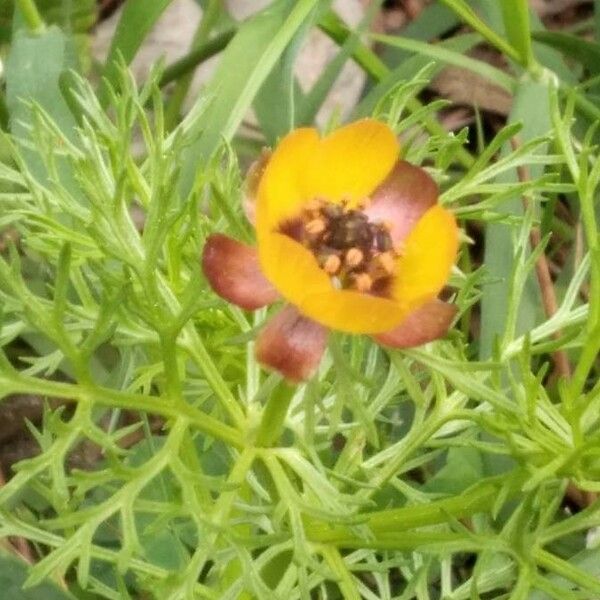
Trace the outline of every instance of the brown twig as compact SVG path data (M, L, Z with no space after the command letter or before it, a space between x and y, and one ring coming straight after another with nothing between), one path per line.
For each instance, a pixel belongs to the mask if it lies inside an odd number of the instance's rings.
M541 253L535 264L536 274L541 292L544 309L547 318L551 317L557 312L558 308L555 291L550 271L549 262L545 253ZM598 494L579 489L573 482L569 482L565 494L568 499L581 508L585 508L597 500ZM567 354L564 350L556 350L552 355L556 372L566 378L570 378L572 373ZM539 227L532 227L530 234L530 243L533 250L541 243L541 233ZM517 169L518 178L521 183L529 181L530 177L527 167L520 165ZM511 145L514 151L519 148L519 143L517 139L511 138ZM528 209L528 198L522 197L524 209ZM553 337L557 340L561 335L561 331L556 331Z
M545 314L548 319L552 317L558 310L558 304L548 262L546 255L542 252L536 261L535 266L536 275L540 289ZM565 351L560 349L553 352L552 356L556 372L560 375L566 378L570 378L572 372L568 357ZM541 244L541 233L539 227L533 226L530 232L530 243L533 250ZM517 167L518 180L522 183L530 181L529 169L526 166L522 165ZM513 150L519 149L519 141L513 137L510 142ZM524 209L527 210L529 205L528 199L524 196L522 198ZM553 335L554 339L559 339L561 336L561 331L557 331Z

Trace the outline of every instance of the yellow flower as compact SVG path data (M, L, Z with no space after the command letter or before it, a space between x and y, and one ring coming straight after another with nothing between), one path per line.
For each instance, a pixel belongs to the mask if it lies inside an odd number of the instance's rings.
M256 343L258 359L266 366L279 370L287 379L298 381L308 378L318 364L326 344L328 329L372 335L378 342L391 347L408 347L421 344L444 335L454 316L456 308L436 299L447 281L457 253L458 239L456 222L452 214L437 203L438 189L425 170L398 159L399 145L390 127L369 118L340 128L322 139L312 127L295 130L283 139L265 164L254 171L256 194L254 210L257 239L257 250L220 234L209 235L203 254L203 270L214 290L224 298L250 311L282 298L289 303L260 333Z

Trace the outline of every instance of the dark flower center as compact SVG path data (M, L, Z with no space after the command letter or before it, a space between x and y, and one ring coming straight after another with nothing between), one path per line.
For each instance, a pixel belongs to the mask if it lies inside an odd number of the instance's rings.
M281 228L281 232L291 237L312 251L322 269L330 275L336 287L385 296L395 269L395 259L398 255L398 250L394 248L388 225L384 223L371 222L360 206L356 208L349 208L345 203L335 204L320 200L314 200L305 207L300 216L284 224Z

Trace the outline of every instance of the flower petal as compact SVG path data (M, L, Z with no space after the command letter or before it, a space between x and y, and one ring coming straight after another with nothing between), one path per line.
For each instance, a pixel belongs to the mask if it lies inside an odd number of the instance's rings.
M382 345L394 348L408 348L424 344L444 336L451 324L457 312L456 306L435 299L426 303L411 313L395 328L387 332L374 336L375 340Z
M273 230L283 221L296 215L305 201L304 180L309 164L315 155L319 142L319 137L317 131L311 128L301 128L295 130L282 139L271 156L263 172L258 188L257 221L257 227L263 226Z
M436 297L447 282L452 266L455 262L458 246L458 228L453 214L439 205L435 205L427 211L414 227L405 240L402 254L397 260L397 273L392 284L391 295L397 301L408 305L413 309Z
M316 294L306 294L298 309L307 316L330 328L349 333L360 333L373 334L386 331L398 325L409 313L410 307L402 304L395 300L349 290L338 290L332 288L328 293Z
M254 226L256 221L256 208L259 186L266 167L270 160L272 152L265 147L261 152L260 156L250 165L245 178L243 189L242 208L249 222Z
M259 248L261 264L264 273L285 299L297 307L302 314L330 328L351 333L377 333L387 331L399 323L409 312L410 306L401 306L398 301L348 290L340 290L334 288L328 275L319 267L313 254L297 242L282 234L268 234L259 237Z
M300 305L306 293L325 293L332 289L330 278L319 266L313 254L297 242L283 234L275 233L264 233L258 230L258 244L261 267L265 275L273 284L284 298L296 305Z
M399 144L394 133L387 125L372 119L364 119L350 124L336 130L321 140L316 153L311 160L304 184L304 194L307 199L316 198L323 198L331 202L339 202L345 199L355 203L365 198L381 183L391 170L398 156Z
M309 378L318 366L326 346L328 334L328 330L315 322L302 316L293 306L287 305L276 315L270 319L257 338L255 350L257 358L263 366L279 371L285 378L293 382L299 382Z
M345 126L320 139L316 130L308 128L297 129L285 137L278 145L265 169L258 190L258 214L263 226L273 229L283 222L297 215L304 203L315 198L322 198L332 202L348 201L357 202L369 195L391 170L398 156L399 144L392 130L384 124L372 119L364 119Z
M396 162L394 168L386 178L371 195L371 202L364 211L372 222L387 222L391 227L390 232L392 239L395 244L402 242L426 211L437 203L438 193L438 186L426 171L403 160Z
M261 270L256 249L221 234L212 234L208 238L204 247L202 258L202 269L214 291L223 298L247 310L254 310L269 304L278 299L279 295L277 291L270 282L266 279Z

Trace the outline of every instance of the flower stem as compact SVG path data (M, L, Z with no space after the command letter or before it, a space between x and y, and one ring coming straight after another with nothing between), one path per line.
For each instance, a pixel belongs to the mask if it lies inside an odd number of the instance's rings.
M282 380L272 393L267 401L258 430L256 438L256 447L268 447L274 445L280 438L284 428L285 419L288 412L289 406L295 391L296 387L287 383Z
M163 87L169 83L191 72L197 65L218 53L224 49L235 35L236 29L230 29L201 44L194 48L187 54L167 67L164 72L158 84Z
M45 29L45 24L37 7L34 0L17 0L18 5L29 30L35 33L39 33Z
M377 537L399 535L390 545L403 543L402 536L411 530L446 523L450 516L457 519L470 516L477 513L492 511L502 495L508 499L517 496L527 475L518 469L509 474L493 477L483 481L455 497L447 498L420 505L412 505L360 514L374 536L374 548L378 545ZM306 520L305 527L306 536L311 542L327 544L332 544L338 547L361 547L362 538L355 538L348 526L329 523L310 518ZM410 548L412 541L405 540Z

